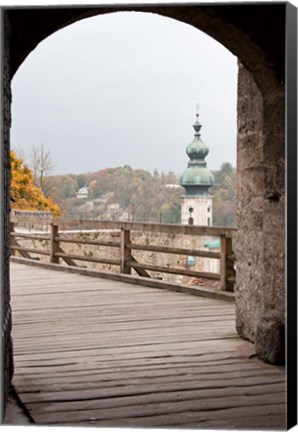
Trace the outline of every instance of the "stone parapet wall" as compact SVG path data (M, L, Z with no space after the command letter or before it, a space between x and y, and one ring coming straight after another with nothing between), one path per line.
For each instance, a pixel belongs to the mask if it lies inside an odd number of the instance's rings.
M36 219L34 220L38 219L45 222L49 223L51 222L53 218L53 214L51 212L41 211L34 211L24 210L14 209L11 211L11 215L16 216L24 217L26 218L30 217Z
M12 217L19 217L17 225L19 229L24 228L25 230L29 229L29 231L33 230L37 230L48 231L49 225L53 219L53 215L51 212L41 211L30 211L14 209L10 211ZM32 224L27 222L32 218ZM26 222L22 222L22 218L25 218Z

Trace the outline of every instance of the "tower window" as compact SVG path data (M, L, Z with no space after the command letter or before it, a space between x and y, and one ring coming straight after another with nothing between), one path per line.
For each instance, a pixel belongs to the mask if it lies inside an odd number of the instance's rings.
M210 226L210 217L208 217L207 222L208 226Z
M189 225L193 225L194 224L194 220L192 216L193 211L194 211L193 207L189 207L188 210L189 214L188 223Z

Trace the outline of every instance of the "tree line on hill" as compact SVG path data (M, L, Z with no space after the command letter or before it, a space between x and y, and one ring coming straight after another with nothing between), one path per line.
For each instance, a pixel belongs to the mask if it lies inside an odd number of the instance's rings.
M44 179L44 193L51 195L62 208L67 218L85 217L105 219L115 219L175 223L179 223L180 215L180 198L182 190L177 183L177 176L173 173L161 174L156 171L152 174L142 169L133 169L127 165L123 167L106 168L93 173L76 175L72 174L59 176L50 176ZM84 198L77 198L78 191L84 187L88 188L88 196Z
M67 218L81 218L104 219L172 223L180 223L180 198L184 190L179 185L179 177L173 172L166 173L155 171L151 173L143 169L134 169L127 165L120 167L102 169L96 172L84 174L48 175L46 169L41 172L42 176L37 177L38 170L36 164L32 170L12 152L11 156L12 170L12 193L15 201L12 207L26 209L51 211L56 215L62 215ZM236 169L229 163L224 163L219 170L213 172L215 183L210 192L213 196L213 226L236 226ZM85 195L80 195L79 191L85 187Z
M44 193L51 195L60 206L67 218L88 217L106 219L117 219L171 223L180 223L180 199L184 190L179 185L179 178L174 172L160 173L156 170L152 173L142 169L133 169L127 165L123 167L106 168L93 173L75 175L49 176L44 179ZM213 226L236 226L236 169L229 163L224 163L219 170L213 172L216 184L209 190L213 197ZM84 187L88 187L88 196L84 198L76 198L78 191Z

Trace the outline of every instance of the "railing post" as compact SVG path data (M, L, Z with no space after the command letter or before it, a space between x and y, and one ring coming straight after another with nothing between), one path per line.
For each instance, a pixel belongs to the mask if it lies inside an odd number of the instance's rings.
M50 263L59 263L59 257L55 256L55 252L57 252L59 248L59 242L56 240L54 239L58 236L59 232L59 228L58 225L54 225L52 222L50 225Z
M10 221L9 227L9 231L11 235L12 232L13 234L15 225L14 223ZM11 256L15 256L16 255L16 251L10 247L10 253ZM9 236L10 242L10 246L14 243L13 242L15 239L10 235L10 238Z
M221 235L220 238L220 290L233 292L234 290L235 274L233 257L232 242L232 238L226 237L225 235Z
M120 272L126 274L131 274L131 266L126 264L128 263L127 262L131 260L131 249L127 248L126 245L131 242L130 241L130 231L123 228L121 228L120 249Z

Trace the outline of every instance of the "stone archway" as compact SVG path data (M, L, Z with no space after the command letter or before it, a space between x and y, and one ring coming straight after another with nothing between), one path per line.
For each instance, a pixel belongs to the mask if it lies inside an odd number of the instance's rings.
M3 10L3 40L4 52L2 73L4 86L3 99L3 137L4 147L2 169L2 193L5 197L2 239L4 246L4 258L2 262L2 278L4 297L4 380L6 392L12 375L12 347L10 337L11 321L9 287L9 244L8 240L9 188L9 140L11 91L10 82L15 72L26 57L40 41L59 29L84 18L117 11L139 11L158 14L176 19L200 29L228 48L239 60L238 93L238 133L237 148L238 170L238 229L236 301L237 328L239 335L256 343L256 352L264 361L279 364L284 362L285 265L284 259L285 157L285 124L284 120L285 88L285 28L286 10L290 4L245 5L179 6L119 6L95 8L75 7L22 9L18 8Z

